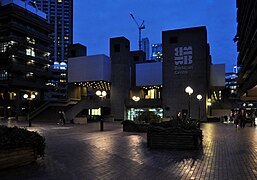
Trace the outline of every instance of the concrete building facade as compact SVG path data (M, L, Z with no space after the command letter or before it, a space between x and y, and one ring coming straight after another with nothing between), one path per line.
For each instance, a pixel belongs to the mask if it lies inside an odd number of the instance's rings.
M182 29L167 31L163 31L163 62L146 62L144 51L130 51L130 42L124 37L110 38L110 59L111 67L108 66L111 79L105 81L110 85L110 89L104 89L100 85L94 89L89 89L95 91L100 90L106 90L107 94L102 104L96 101L94 105L88 102L95 98L81 100L85 101L84 106L80 106L81 109L89 109L99 107L110 109L105 112L115 120L134 119L137 113L146 110L152 111L164 118L168 119L180 112L185 111L189 112L189 107L191 110L190 118L198 119L200 109L201 120L206 120L207 114L207 99L211 96L210 87L210 74L211 58L209 48L207 41L207 34L206 27L195 27L193 28ZM83 72L70 69L69 64L68 69L69 74L76 73L79 79L74 78L72 82L74 86L80 86L92 82L92 79L85 77L81 79ZM194 92L189 96L185 91L186 86L191 86ZM80 57L81 62L91 61L92 57ZM95 77L94 82L97 84L103 84L103 79ZM83 67L85 72L89 72L94 67ZM76 63L74 58L70 58L68 63ZM199 94L203 95L200 102L196 97ZM103 55L97 56L99 61Z
M6 119L20 116L28 113L31 104L31 111L33 110L44 102L45 93L53 87L48 84L48 80L52 78L52 73L48 71L48 67L50 66L49 57L51 50L49 47L52 41L48 36L53 30L46 19L46 14L38 10L33 2L29 1L13 0L1 0L0 3L0 60L0 117L4 117ZM36 98L29 104L24 97L25 93L29 97L33 95Z
M162 103L164 107L164 116L171 116L175 114L175 113L184 109L188 110L189 102L191 107L191 112L190 116L194 118L197 117L198 108L196 95L201 94L203 98L202 99L201 107L202 115L204 118L206 110L205 103L208 95L209 89L210 67L210 53L208 49L207 38L207 32L205 27L198 27L196 28L180 29L178 30L164 31L162 36L163 40L163 82ZM193 93L189 98L187 93L185 93L185 87L189 86L193 89Z
M256 72L257 66L257 40L256 42L257 36L256 30L257 28L257 2L254 0L243 1L243 0L236 0L237 12L237 22L238 24L237 29L237 33L234 39L235 42L237 42L237 51L239 52L237 60L237 65L239 68L238 77L239 87L238 92L238 96L244 101L257 101L257 70Z

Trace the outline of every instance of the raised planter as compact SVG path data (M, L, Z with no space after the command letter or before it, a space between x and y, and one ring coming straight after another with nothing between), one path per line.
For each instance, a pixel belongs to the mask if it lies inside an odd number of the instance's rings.
M33 162L37 159L37 154L35 150L31 147L22 147L24 148L19 148L4 150L0 150L0 170L8 168L12 168L21 166L29 164Z
M122 122L123 126L123 131L126 132L147 132L147 129L149 125L147 124L137 124L132 121L128 120Z
M37 158L44 157L46 144L45 143L45 139L41 135L36 132L30 131L24 128L12 127L2 126L1 124L0 129L0 170L3 169L12 167L16 167L28 164L36 160Z
M200 129L196 130L187 130L179 128L173 127L169 128L165 128L156 126L149 126L147 130L147 146L151 148L172 149L176 149L180 150L187 149L197 149L201 146L202 142L202 132Z

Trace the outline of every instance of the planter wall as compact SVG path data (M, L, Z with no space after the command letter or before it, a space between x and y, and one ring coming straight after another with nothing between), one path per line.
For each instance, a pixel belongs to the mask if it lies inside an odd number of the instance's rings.
M147 132L147 129L149 125L145 124L137 124L123 123L123 131L126 132Z
M197 132L188 130L180 130L171 128L169 129L162 129L154 130L153 128L149 128L147 131L147 143L148 147L153 148L172 149L176 149L180 150L187 149L198 149L200 146L202 142L202 131Z
M31 147L22 148L18 148L7 150L0 150L0 170L7 168L13 167L17 167L29 164L35 161L37 157L37 156L33 148Z

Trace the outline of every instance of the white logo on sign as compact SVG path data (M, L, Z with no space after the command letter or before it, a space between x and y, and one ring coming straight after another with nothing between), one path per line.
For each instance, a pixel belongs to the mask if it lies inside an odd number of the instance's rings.
M188 65L192 64L193 60L192 59L193 52L192 51L192 46L187 46L189 47L179 47L175 48L175 56L174 61L175 59L175 65Z

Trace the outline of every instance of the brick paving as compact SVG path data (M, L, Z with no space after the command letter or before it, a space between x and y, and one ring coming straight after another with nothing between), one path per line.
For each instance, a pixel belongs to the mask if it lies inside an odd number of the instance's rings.
M47 147L45 158L29 165L13 169L8 169L0 172L0 179L5 180L9 179L13 180L17 179L56 180L97 180L145 180L198 179L257 179L257 128L247 126L243 129L237 129L232 124L210 123L205 123L201 125L204 137L202 149L190 151L156 150L148 149L146 143L146 133L130 133L122 131L122 127L120 123L105 123L103 132L99 131L99 123L90 123L87 125L78 125L68 124L64 126L59 126L55 124L33 123L33 127L25 127L31 130L36 130L46 138ZM17 126L24 126L26 124L16 123Z

